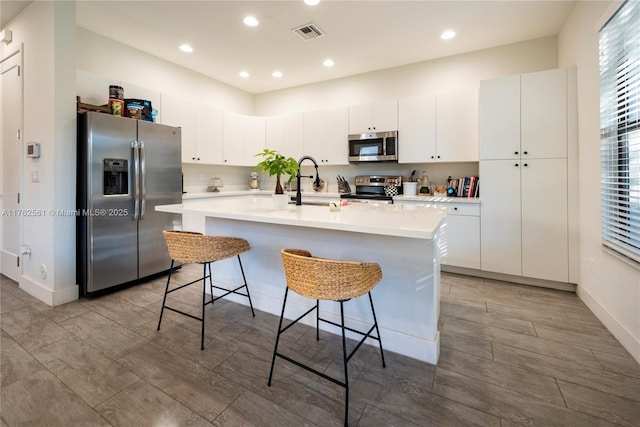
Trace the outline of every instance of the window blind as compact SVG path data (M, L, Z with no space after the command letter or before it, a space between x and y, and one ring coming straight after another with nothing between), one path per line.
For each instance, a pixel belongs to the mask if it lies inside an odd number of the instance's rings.
M602 244L640 264L640 2L627 0L600 31L599 48L600 75L601 183Z

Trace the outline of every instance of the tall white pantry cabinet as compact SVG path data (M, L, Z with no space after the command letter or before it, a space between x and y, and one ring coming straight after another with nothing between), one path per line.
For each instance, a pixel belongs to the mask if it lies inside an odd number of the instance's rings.
M575 228L577 212L575 140L576 134L575 107L575 82L573 69L558 69L481 81L479 97L479 120L481 196L481 270L486 271L567 283L577 283L577 249Z

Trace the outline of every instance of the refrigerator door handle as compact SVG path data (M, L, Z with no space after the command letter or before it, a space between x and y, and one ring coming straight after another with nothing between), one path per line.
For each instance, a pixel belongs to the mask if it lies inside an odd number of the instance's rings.
M133 216L132 220L137 221L139 218L139 196L140 192L139 185L139 177L140 173L139 168L139 149L138 141L132 141L131 145L133 153L133 159L134 175L133 184L134 188L133 205Z
M144 219L146 204L146 176L145 155L145 151L144 142L140 140L139 144L140 158L140 166L141 170L140 181L141 185L140 206L140 214L139 216L140 220Z

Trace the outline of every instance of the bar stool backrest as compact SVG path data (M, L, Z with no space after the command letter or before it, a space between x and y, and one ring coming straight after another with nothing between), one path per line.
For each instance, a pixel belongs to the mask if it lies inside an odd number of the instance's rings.
M380 266L376 263L368 263L352 261L342 261L313 257L309 251L297 249L283 249L281 253L287 285L291 290L305 297L313 299L339 301L351 299L368 293L382 278L382 272Z
M170 257L174 260L183 263L200 263L211 262L232 257L237 255L250 249L249 243L245 239L232 237L203 235L202 233L175 230L164 230L163 235L166 241Z

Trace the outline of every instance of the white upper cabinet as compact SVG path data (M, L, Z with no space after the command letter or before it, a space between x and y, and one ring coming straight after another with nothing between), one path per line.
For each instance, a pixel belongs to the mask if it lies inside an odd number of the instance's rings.
M436 94L436 160L446 162L478 161L478 92L476 88L460 91Z
M515 159L520 157L520 74L496 79L480 81L479 112L479 141L480 160Z
M348 115L349 119L348 130L348 134L355 134L371 132L381 132L398 130L398 101L395 99L366 104L354 105L348 107Z
M244 139L243 142L243 155L240 165L249 166L254 166L261 160L255 156L256 154L263 151L265 147L265 118L257 116L243 116Z
M521 148L523 156L531 158L567 158L567 80L566 69L552 70L521 75Z
M348 131L348 107L338 107L322 110L304 112L303 117L303 155L307 155L313 157L319 164L344 165L348 164L348 145L347 141Z
M254 156L265 148L265 118L256 116L248 116L226 111L223 114L223 148L224 160L223 164L227 165L244 166L254 166L261 160Z
M243 163L244 127L243 115L234 112L224 111L223 116L223 163L226 165L240 165Z
M293 113L274 116L270 116L266 118L266 138L265 147L272 150L275 150L287 157L292 157L298 160L303 154L303 113Z
M454 92L405 98L399 100L398 116L399 126L399 163L417 163L478 161L478 93L476 88Z
M196 144L195 121L195 109L194 104L181 98L166 94L162 94L161 98L162 124L178 127L181 127L182 141L182 162L187 163L196 163L201 162L197 155Z
M398 141L399 145L398 150L398 161L401 163L411 163L432 161L436 159L436 99L435 95L425 95L405 98L401 98L398 103L398 114L399 128Z
M222 142L223 134L222 111L218 109L205 105L193 103L181 98L166 94L162 94L161 102L162 114L162 124L181 127L182 139L182 163L222 164Z
M480 156L481 160L532 158L567 158L567 69L558 69L482 81L480 89Z
M206 105L198 105L195 109L195 156L198 162L209 164L223 164L223 115L222 110ZM188 162L184 157L182 162Z

